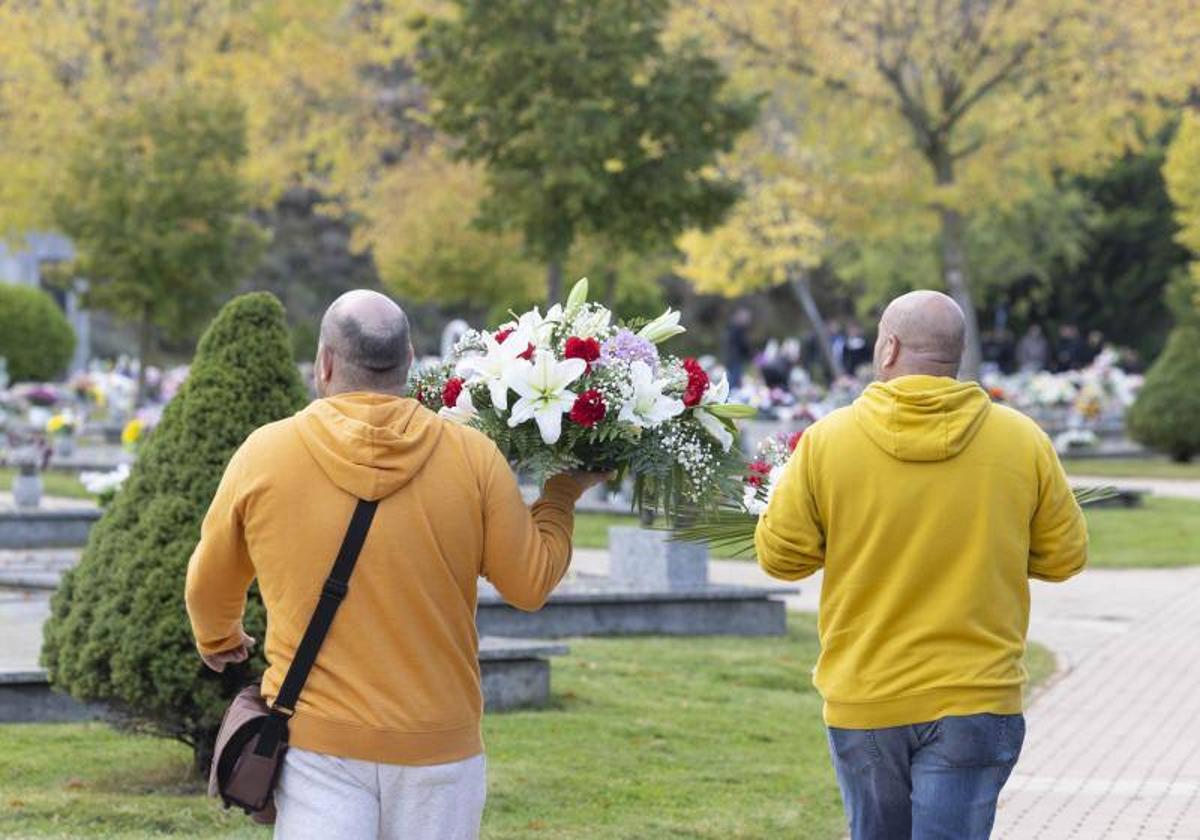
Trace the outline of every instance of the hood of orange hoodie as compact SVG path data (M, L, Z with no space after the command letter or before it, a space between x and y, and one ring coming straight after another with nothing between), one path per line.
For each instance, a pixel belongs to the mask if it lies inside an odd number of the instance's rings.
M970 444L992 407L990 398L977 383L959 381L945 377L914 375L871 384L853 404L854 417L860 426L876 445L891 456L903 461L942 461L956 456Z
M423 469L439 440L443 429L443 421L414 400L378 394L355 392L317 400L296 415L298 431L308 451L332 482L341 489L361 499L376 500L387 496L404 486Z

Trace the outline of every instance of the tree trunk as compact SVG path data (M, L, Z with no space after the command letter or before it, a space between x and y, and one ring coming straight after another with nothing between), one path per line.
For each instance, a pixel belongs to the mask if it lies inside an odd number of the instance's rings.
M561 303L562 293L562 264L561 259L555 258L548 263L547 278L547 288L548 294L547 303L547 307L550 307L557 303Z
M193 746L193 769L196 775L201 779L207 780L215 753L215 747L217 732L202 733Z
M966 221L960 210L943 206L938 209L940 220L940 246L943 278L946 289L962 309L966 323L965 346L959 372L961 379L975 380L979 378L982 358L980 333L969 281L965 244ZM947 152L937 152L933 160L938 186L947 187L955 183L953 161Z
M614 307L616 303L616 299L618 279L618 271L614 268L610 268L605 274L604 282L603 305L611 311Z
M152 326L148 312L143 314L142 320L139 326L138 345L138 372L133 405L134 411L141 405L144 395L146 376L152 340Z
M788 269L789 285L795 297L800 304L816 334L822 353L834 379L841 377L845 372L839 359L834 355L828 327L813 295L807 275L801 270Z

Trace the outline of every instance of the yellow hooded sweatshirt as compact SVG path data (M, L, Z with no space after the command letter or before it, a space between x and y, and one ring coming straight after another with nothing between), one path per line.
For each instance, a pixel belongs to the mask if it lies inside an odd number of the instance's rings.
M357 392L317 401L296 415L255 431L232 457L208 512L186 576L186 601L199 651L208 655L237 647L247 588L256 577L267 611L265 698L274 698L311 616L358 499L381 500L338 614L303 690L290 729L290 742L298 747L342 757L397 764L424 765L456 761L479 754L482 704L475 619L477 578L483 575L517 608L540 608L570 562L574 504L582 488L568 476L553 477L532 509L524 505L513 472L494 444L477 431L445 421L412 400Z
M952 715L1021 713L1025 674L1023 658L1029 614L1029 577L1061 582L1082 570L1087 556L1087 526L1049 439L1032 421L1014 410L994 404L978 385L940 377L910 376L871 385L852 406L833 412L805 432L757 526L756 543L760 566L774 577L795 581L824 568L819 614L820 654L814 681L824 699L826 724L837 728L868 729L928 722Z

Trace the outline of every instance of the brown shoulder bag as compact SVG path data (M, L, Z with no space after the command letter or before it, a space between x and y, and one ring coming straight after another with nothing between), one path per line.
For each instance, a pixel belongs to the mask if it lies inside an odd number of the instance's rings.
M294 713L297 701L340 604L348 592L348 582L370 527L378 502L359 500L330 574L323 586L317 605L274 702L268 706L257 683L244 688L234 699L224 715L218 734L209 780L209 795L221 797L226 808L238 805L258 823L270 824L275 821L274 792L288 744L288 721Z

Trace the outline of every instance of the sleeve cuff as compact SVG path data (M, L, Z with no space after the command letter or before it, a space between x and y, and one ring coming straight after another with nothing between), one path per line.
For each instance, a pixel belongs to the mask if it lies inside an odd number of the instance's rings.
M197 649L202 656L209 656L233 650L241 645L242 641L240 629L236 629L231 635L212 642L202 643L198 639L196 645Z
M564 474L559 474L548 479L543 488L541 495L542 500L571 507L577 502L585 490L584 486L571 476Z

